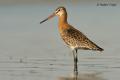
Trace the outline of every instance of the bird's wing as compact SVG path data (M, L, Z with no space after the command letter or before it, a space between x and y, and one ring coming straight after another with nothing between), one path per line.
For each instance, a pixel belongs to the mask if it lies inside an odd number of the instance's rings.
M70 44L77 47L77 48L84 49L93 50L97 50L102 51L103 49L98 46L93 42L86 37L83 33L76 29L71 26L71 27L64 32L66 32L66 36L70 39L68 40L69 44Z

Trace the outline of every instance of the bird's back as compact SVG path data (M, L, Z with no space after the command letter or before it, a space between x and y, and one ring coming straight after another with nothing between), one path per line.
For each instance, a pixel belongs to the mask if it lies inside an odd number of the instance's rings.
M65 43L70 47L74 49L74 48L79 49L93 50L99 51L103 51L103 49L98 46L90 40L81 32L70 25L68 24L69 25L65 25L69 27L63 30L62 31L60 34Z

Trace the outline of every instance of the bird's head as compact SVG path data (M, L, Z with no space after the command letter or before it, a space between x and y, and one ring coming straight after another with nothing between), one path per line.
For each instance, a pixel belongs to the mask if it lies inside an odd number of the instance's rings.
M55 10L54 14L55 12L55 15L60 16L58 17L65 15L66 15L66 9L63 7L59 7Z
M53 14L52 14L47 18L40 22L40 24L54 17L55 16L61 17L62 16L67 16L67 13L65 7L58 7L54 12Z

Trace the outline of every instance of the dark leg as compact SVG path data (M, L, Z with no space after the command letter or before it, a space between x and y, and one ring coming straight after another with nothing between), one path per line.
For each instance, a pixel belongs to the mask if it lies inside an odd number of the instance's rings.
M74 63L74 73L76 77L78 74L77 64L78 60L77 55L77 49L76 49L74 50L73 51Z

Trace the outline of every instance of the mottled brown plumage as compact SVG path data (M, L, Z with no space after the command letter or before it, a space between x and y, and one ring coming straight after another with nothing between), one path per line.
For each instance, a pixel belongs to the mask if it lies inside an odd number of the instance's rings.
M63 7L58 7L55 11L54 13L44 20L39 23L42 23L56 15L57 17L58 15L59 20L58 24L59 28L59 30L61 37L67 45L68 46L72 49L73 54L74 58L74 71L77 75L78 72L77 67L78 58L77 57L77 51L78 49L91 50L99 51L103 51L103 49L98 46L86 37L83 33L76 29L72 26L69 24L68 25L67 18L67 12L65 8Z
M75 49L73 48L77 49L81 49L90 50L94 50L103 51L103 49L98 46L86 37L84 34L73 27L69 25L69 28L64 30L62 33L60 33L61 36L64 41L69 47Z
M68 46L73 49L83 49L90 50L103 51L103 49L98 46L86 37L83 33L76 29L72 26L69 24L68 25L67 18L67 12L65 8L64 7L60 7L56 9L57 14L56 12L56 14L59 18L59 22L58 27L59 25L59 30L61 37Z

